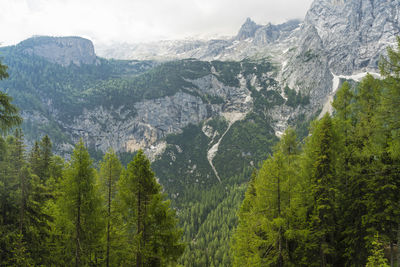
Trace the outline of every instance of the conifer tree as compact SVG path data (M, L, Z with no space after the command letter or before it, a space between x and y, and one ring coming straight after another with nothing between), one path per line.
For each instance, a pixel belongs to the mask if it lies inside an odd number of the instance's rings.
M40 162L40 168L41 172L39 176L43 181L47 181L49 179L50 175L50 170L51 160L53 155L52 150L52 144L50 139L48 135L45 135L40 142L40 158L39 156Z
M296 197L297 180L295 179L296 161L296 157L299 152L296 136L293 130L289 127L276 147L273 155L265 161L257 176L253 177L246 192L245 199L239 213L239 224L234 236L233 245L234 262L235 266L247 265L262 265L283 266L290 265L292 258L292 251L294 243L293 237L294 233L293 229L295 221L292 217L295 217L292 209L297 201Z
M4 92L0 92L0 131L4 133L7 133L12 127L17 126L22 122L22 118L19 116L17 107L11 104L12 100L12 98L5 93ZM5 79L3 78L8 78L7 67L0 62L0 80Z
M355 155L360 148L357 144L355 135L357 122L359 118L357 114L360 110L356 103L356 96L348 82L344 82L342 86L338 91L335 99L332 105L335 110L333 121L338 136L337 145L337 159L336 170L338 195L337 193L338 212L341 216L338 217L339 223L340 242L337 247L339 258L339 262L344 265L364 265L367 253L365 238L366 234L362 219L366 214L365 203L364 204L366 186L365 181L360 176L359 160Z
M258 172L254 171L249 182L245 197L241 206L238 213L238 225L236 230L232 238L232 244L231 248L233 257L233 266L243 266L260 265L260 259L258 251L258 244L256 241L256 228L259 224L258 220L255 220L256 214L253 213L256 197L257 197L255 185L255 180Z
M335 252L336 242L335 234L336 230L335 225L336 219L336 187L334 167L335 160L334 146L335 148L335 134L333 130L333 124L330 115L326 114L321 120L315 124L305 149L306 157L310 164L306 168L306 173L311 184L311 196L312 202L307 220L309 221L309 229L311 232L315 243L305 244L311 248L311 257L308 261L321 266L327 266L333 264L335 260Z
M61 261L57 265L70 265L72 260L75 266L95 265L100 264L103 246L101 240L104 231L103 220L101 214L101 202L95 180L95 170L92 166L92 161L87 150L84 145L81 139L75 147L70 163L64 174L64 179L61 189L61 195L57 202L58 210L58 214L56 214L56 227L55 232L59 233L58 256Z
M164 201L164 196L161 192L161 186L158 184L150 167L150 162L144 154L142 150L139 150L132 162L129 163L127 170L121 178L119 185L119 196L124 219L126 223L126 230L131 246L131 256L128 260L127 265L146 266L164 266L176 262L184 250L184 245L180 242L181 234L181 230L177 228L177 221L175 217L175 211L171 209L169 201Z
M18 181L11 169L11 165L9 159L9 145L12 138L8 138L7 142L0 136L0 265L7 266L13 254L12 251L12 244L16 236L16 227L18 224L18 204L17 206L18 198L17 193Z
M29 162L32 173L40 177L41 175L41 161L39 144L36 140L31 151L29 155Z
M382 94L380 113L378 117L378 122L381 122L381 127L383 134L381 132L381 137L383 136L384 141L380 140L383 145L384 151L388 154L390 161L386 163L386 171L385 175L392 180L386 184L390 184L390 191L397 192L394 196L392 192L386 203L390 203L391 216L395 221L396 226L392 226L397 231L396 241L391 241L391 249L393 242L396 242L398 248L400 243L400 214L398 211L400 208L400 197L398 193L400 189L400 125L399 121L400 111L400 38L397 36L397 45L395 48L389 47L387 50L387 56L382 58L379 66L382 77L384 77L384 83L385 89ZM397 249L397 266L400 266L400 249ZM391 255L391 263L393 266L393 255Z
M111 150L104 155L103 160L100 164L99 178L100 178L102 192L105 199L106 209L106 218L107 222L106 237L106 267L110 266L110 258L114 254L112 250L111 244L115 245L113 247L117 246L114 244L119 241L116 232L116 226L112 224L116 222L115 206L114 201L117 190L117 183L120 177L122 170L122 166L117 156L113 150Z

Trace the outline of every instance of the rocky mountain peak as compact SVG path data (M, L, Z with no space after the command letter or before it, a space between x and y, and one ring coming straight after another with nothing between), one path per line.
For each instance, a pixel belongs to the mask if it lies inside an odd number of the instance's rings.
M93 44L90 40L79 37L58 37L40 36L36 36L19 43L17 46L23 53L42 57L51 62L66 66L70 65L71 63L79 66L83 64L95 64L97 60Z
M240 41L243 40L254 37L255 33L261 26L256 24L256 23L249 18L247 18L245 22L241 27L236 37L236 39Z
M396 35L400 35L400 6L398 1L376 0L315 0L307 14L305 20L305 25L312 25L317 29L318 33L321 38L328 57L330 67L334 73L350 75L356 70L362 70L366 71L377 68L377 63L381 54L385 52L387 45L395 43Z

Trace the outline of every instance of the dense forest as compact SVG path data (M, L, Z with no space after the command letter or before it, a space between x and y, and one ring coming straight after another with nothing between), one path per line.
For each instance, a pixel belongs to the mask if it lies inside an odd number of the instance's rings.
M232 241L232 250L234 266L389 266L400 265L400 251L398 247L400 240L400 119L400 39L397 51L389 49L387 58L382 59L380 66L382 79L376 79L369 74L357 85L352 87L346 81L342 86L332 104L334 111L332 116L327 114L319 120L312 123L309 136L299 143L294 130L288 129L275 148L273 153L253 175L246 192L239 214L239 223Z
M0 138L0 169L2 173L0 183L1 207L0 230L0 266L126 266L168 266L176 262L183 252L185 247L181 240L182 230L178 229L175 210L170 207L170 202L166 200L161 187L157 182L150 167L150 162L140 150L125 170L113 150L106 153L98 168L94 168L93 163L82 141L77 144L69 162L65 162L62 158L53 155L51 151L51 142L47 136L35 144L31 151L26 155L21 130L17 129L13 136L8 136L6 140Z

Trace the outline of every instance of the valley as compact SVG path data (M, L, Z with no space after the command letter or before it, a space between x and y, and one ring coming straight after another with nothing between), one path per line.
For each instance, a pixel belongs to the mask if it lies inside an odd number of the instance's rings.
M237 217L251 179L257 176L265 161L277 152L275 147L288 128L293 128L300 144L310 133L310 122L335 112L332 103L345 80L355 89L369 73L380 79L379 63L387 48L395 46L397 37L400 33L400 4L396 1L373 0L369 1L355 0L349 1L315 0L303 20L293 20L280 24L258 25L248 17L235 36L218 40L179 40L148 43L116 45L110 47L98 45L83 37L63 37L35 36L12 46L0 47L1 62L8 66L8 79L0 80L0 88L13 98L13 103L19 107L23 122L21 126L27 148L31 149L38 138L48 135L52 141L54 153L69 161L75 145L82 139L97 167L106 152L112 147L125 167L141 149L149 159L156 177L177 213L186 249L179 261L183 266L231 266L233 262L231 240L239 221Z

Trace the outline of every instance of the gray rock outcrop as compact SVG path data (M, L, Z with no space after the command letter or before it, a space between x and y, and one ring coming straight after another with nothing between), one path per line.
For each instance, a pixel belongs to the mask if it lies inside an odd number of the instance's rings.
M51 62L66 66L73 64L80 66L82 64L95 64L97 60L93 44L90 40L79 37L59 37L37 36L26 40L18 44L18 48L22 50L24 53L41 57Z
M315 27L322 41L325 52L328 58L329 67L335 74L350 75L356 71L376 69L380 57L385 51L387 46L395 43L396 36L400 34L400 1L396 0L392 1L382 0L352 0L348 1L330 0L315 0L305 18L304 25L311 25Z
M256 32L261 26L256 24L256 23L249 18L247 18L245 22L241 27L235 39L240 41L245 40L249 38L253 38Z

